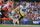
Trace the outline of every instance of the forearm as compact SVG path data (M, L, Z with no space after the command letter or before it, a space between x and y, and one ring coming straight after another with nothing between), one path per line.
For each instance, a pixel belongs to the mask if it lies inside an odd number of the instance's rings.
M16 10L21 8L20 7L19 5L18 7L13 10L16 11Z

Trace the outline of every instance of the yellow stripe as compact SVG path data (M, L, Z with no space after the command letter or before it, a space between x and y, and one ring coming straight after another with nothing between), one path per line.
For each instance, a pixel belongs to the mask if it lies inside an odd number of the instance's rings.
M21 12L19 13L23 16L25 15Z
M19 18L21 21L22 19L20 19L21 17L25 15L22 12L19 13ZM20 15L20 14L22 14ZM23 15L21 16L21 15Z
M19 15L19 19L21 17L20 13Z

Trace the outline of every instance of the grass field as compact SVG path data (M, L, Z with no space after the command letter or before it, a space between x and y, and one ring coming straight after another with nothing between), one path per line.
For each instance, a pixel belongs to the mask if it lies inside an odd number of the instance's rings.
M0 25L0 27L40 27L40 25L15 25L15 26L12 24L4 24Z

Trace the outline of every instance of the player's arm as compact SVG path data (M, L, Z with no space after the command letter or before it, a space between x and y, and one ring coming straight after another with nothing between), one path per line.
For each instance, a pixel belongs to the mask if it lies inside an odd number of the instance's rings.
M18 7L13 10L15 11L17 10L20 9L20 6L18 6Z

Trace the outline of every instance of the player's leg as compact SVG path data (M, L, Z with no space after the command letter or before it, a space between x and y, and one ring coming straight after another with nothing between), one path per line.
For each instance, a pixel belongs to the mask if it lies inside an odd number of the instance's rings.
M3 22L2 18L6 17L7 18L9 17L5 16L4 12L5 13L6 13L5 10L2 10L1 13L2 13L1 18L1 24L3 24L4 20Z
M19 24L19 20L17 18L17 24Z
M2 10L2 18L4 18L4 17L8 18L8 15L6 11L4 10Z
M13 24L16 25L14 21L13 19Z

